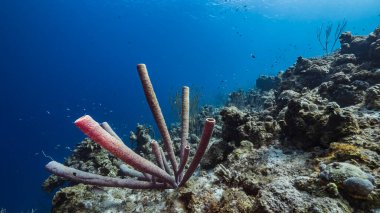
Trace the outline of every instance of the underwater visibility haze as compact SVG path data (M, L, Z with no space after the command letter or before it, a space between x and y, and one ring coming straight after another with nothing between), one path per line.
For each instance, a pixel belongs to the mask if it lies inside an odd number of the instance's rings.
M0 103L2 153L0 157L2 192L0 196L0 212L229 212L284 212L292 210L310 212L380 212L380 64L380 1L374 0L242 0L178 1L174 0L122 1L2 0L0 4ZM174 152L179 164L184 152L180 147L181 135L182 86L190 87L189 124L189 163L183 171L191 170L190 160L197 158L196 150L201 150L201 137L206 118L213 117L216 121L214 131L205 145L205 153L199 154L200 167L188 176L189 180L181 183L181 175L173 174L174 179L156 174L158 186L176 190L137 190L81 185L54 177L44 168L46 164L53 160L83 171L116 178L126 178L120 160L101 148L78 129L78 118L88 114L98 122L107 121L127 146L146 159L156 162L151 149L151 139L155 139L162 147L161 132L151 112L136 64L145 64L172 138ZM171 167L172 161L170 151L164 149ZM155 175L148 177L139 177L156 183ZM328 203L329 207L322 207L322 203ZM288 200L280 205L280 199ZM152 198L147 205L146 197Z

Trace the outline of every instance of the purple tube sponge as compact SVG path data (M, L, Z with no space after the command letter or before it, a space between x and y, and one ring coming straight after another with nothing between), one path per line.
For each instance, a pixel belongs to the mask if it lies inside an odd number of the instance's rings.
M184 170L190 151L187 141L189 125L189 87L183 87L182 116L182 127L180 164L178 167L174 152L172 142L163 116L146 68L145 64L138 64L137 69L142 83L146 98L161 134L165 150L168 154L169 160L171 165L167 162L163 151L156 141L152 141L152 147L158 166L150 161L137 154L123 143L122 141L106 122L101 125L88 115L83 116L75 121L75 125L90 138L118 158L135 169L130 176L138 178L143 180L132 179L130 178L125 179L108 177L90 173L71 168L54 161L49 162L45 167L50 172L56 175L70 180L76 182L101 186L116 187L125 187L135 189L155 189L176 188L184 185L194 172L199 164L206 150L213 131L215 123L215 119L211 118L206 119L200 143L188 169L183 176Z

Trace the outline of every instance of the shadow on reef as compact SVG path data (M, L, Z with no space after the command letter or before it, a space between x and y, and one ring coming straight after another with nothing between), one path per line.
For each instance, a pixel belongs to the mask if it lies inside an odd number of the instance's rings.
M298 58L295 64L276 76L262 76L257 80L256 88L248 91L239 90L231 93L225 106L220 108L209 106L202 107L197 117L200 122L206 117L213 117L218 121L208 149L201 163L202 168L186 185L175 190L136 190L117 188L98 187L72 183L69 187L61 188L53 198L53 212L222 212L380 212L380 27L368 36L354 36L348 32L341 35L340 40L342 48L333 54L319 58ZM120 162L89 139L85 139L67 159L65 164L82 170L113 177L124 177L119 167ZM52 190L65 180L50 176L44 184L45 189ZM174 125L171 129L176 152L178 152L181 132L179 127ZM194 135L189 135L190 146L196 147L200 139ZM139 151L146 158L153 158L149 148L144 148ZM149 135L148 130L139 140L135 137L137 143L148 145L145 140Z

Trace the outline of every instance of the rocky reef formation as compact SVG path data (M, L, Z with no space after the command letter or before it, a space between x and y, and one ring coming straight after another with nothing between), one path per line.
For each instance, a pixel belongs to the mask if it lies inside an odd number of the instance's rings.
M151 149L150 142L152 139L151 134L154 133L153 130L154 129L150 126L146 126L141 124L137 124L135 132L131 131L130 132L129 138L135 147L135 151L141 155L143 156L151 154Z
M256 81L256 88L263 91L268 91L273 89L277 89L280 84L281 80L279 77L275 76L271 76L261 75Z
M204 106L196 118L200 121L209 116L216 117L217 123L212 141L201 163L201 169L185 186L175 190L137 190L89 186L73 183L68 187L59 190L53 198L53 212L231 212L380 212L380 27L368 36L354 36L350 33L344 33L340 38L342 49L328 56L310 59L299 57L294 65L275 77L260 77L256 84L257 89L235 91L231 93L225 106L220 108ZM77 148L66 164L86 171L111 176L123 176L119 170L117 160L91 141L86 139ZM56 187L63 181L51 176L44 185L48 191ZM180 128L174 125L171 129L174 144L179 144ZM194 150L200 140L194 135L190 135L189 141Z

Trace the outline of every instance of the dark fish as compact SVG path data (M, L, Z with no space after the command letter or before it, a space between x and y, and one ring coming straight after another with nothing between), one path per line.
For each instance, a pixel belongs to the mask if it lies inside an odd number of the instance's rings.
M253 54L251 54L251 58L254 59L257 57Z

